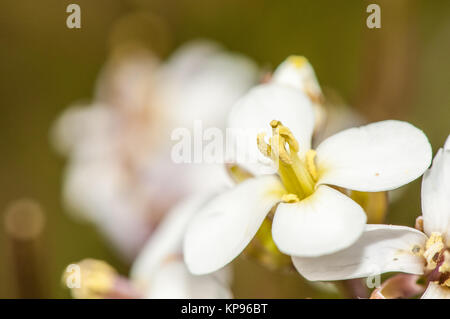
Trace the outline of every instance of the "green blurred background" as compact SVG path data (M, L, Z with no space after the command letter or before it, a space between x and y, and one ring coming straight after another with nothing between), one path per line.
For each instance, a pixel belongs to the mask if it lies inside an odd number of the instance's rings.
M70 296L61 284L61 275L65 265L87 257L104 259L126 274L128 266L119 260L90 225L76 223L66 214L61 202L61 188L64 160L51 149L48 136L50 126L65 107L77 100L89 100L92 96L97 75L114 43L131 36L145 41L162 56L166 56L181 43L194 38L209 38L222 43L229 49L244 53L269 70L291 54L305 55L313 65L322 86L333 88L350 104L371 120L379 120L391 118L407 120L425 131L435 150L442 145L450 130L450 1L386 0L373 2L381 6L382 29L367 29L366 24L366 6L373 1L349 0L343 1L327 0L311 1L225 0L221 1L201 0L164 1L160 0L1 0L0 5L0 153L0 209L2 213L12 201L23 198L32 198L40 203L46 215L45 229L38 246L42 284L38 296L63 298ZM272 273L247 260L239 259L236 263L234 291L236 297L333 297L313 289L297 275ZM17 263L11 242L4 230L4 221L0 218L0 298L24 297L17 287ZM400 200L389 207L389 223L413 225L416 216L420 214L420 180L406 188ZM66 6L71 3L80 4L82 16L82 29L66 28ZM137 22L122 32L118 24L125 19Z

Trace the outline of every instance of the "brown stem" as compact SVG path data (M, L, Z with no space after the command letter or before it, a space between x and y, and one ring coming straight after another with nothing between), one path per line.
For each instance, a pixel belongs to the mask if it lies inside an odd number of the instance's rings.
M368 298L369 296L367 288L363 280L364 279L351 279L347 280L339 281L337 285L340 291L341 291L345 298L349 298L353 299L360 298Z
M41 237L45 222L44 214L38 204L31 200L22 199L12 203L5 211L5 227L8 245L10 267L15 279L16 292L19 298L43 298L47 297L46 290L46 278L44 269L42 251L43 253Z

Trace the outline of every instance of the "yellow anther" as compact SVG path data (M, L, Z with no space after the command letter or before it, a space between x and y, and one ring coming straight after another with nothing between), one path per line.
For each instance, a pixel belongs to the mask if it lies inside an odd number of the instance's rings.
M264 140L264 133L258 134L257 139L258 147L262 154L272 159L277 165L279 175L285 187L288 192L297 196L297 199L302 199L307 197L313 193L315 182L315 175L317 178L317 173L313 162L314 156L311 157L309 170L304 158L298 157L299 144L288 127L283 126L281 122L273 119L270 123L272 130L272 136L269 140L268 145ZM291 196L289 200L294 200Z
M443 239L441 234L436 232L433 232L430 237L427 241L425 247L425 251L423 255L427 262L427 264L426 269L430 270L434 269L437 265L436 261L435 256L440 253L445 246L443 242Z
M92 299L105 298L113 289L115 281L118 275L114 268L105 262L103 261L92 259L85 259L76 264L79 268L69 272L69 266L63 277L64 283L70 288L73 297L79 299Z
M298 152L299 150L299 146L298 142L295 138L291 131L286 127L281 125L279 126L278 127L278 134L282 136L286 141L289 145L291 153L292 152Z
M286 194L282 196L281 200L286 203L292 203L299 202L299 199L297 195L290 193L291 194Z
M307 65L308 61L305 57L301 56L291 56L287 59L288 61L288 62L293 64L296 68L302 68L306 63Z
M280 136L283 138L282 143L283 141L283 146L285 149L284 144L286 143L288 144L291 152L298 152L299 150L299 146L298 142L288 127L283 126L281 122L277 120L272 120L270 123L273 132L273 136Z
M448 250L444 252L444 260L439 269L439 272L444 273L450 273L450 253Z
M284 163L290 165L292 164L292 160L289 155L285 147L286 141L282 136L278 135L274 135L271 140L271 151L272 159L275 161L280 160Z
M315 181L317 181L318 177L317 171L315 163L316 150L308 150L305 156L306 156L306 165L309 172Z
M432 232L431 236L429 238L426 243L426 249L428 250L432 248L434 249L438 249L437 252L438 252L444 248L444 246L443 239L441 234L437 232Z
M281 123L281 122L277 120L273 120L270 122L270 126L274 129L278 127Z
M265 142L265 135L267 135L263 132L257 135L257 145L260 152L265 156L270 158L271 156L271 146Z

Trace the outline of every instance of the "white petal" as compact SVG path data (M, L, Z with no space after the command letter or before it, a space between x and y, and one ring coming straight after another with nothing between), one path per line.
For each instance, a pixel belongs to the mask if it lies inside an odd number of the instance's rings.
M63 193L65 205L74 218L87 220L96 224L102 233L107 237L110 242L121 254L130 260L134 259L147 237L152 226L147 205L144 210L144 203L136 197L129 198L123 190L127 187L126 178L119 162L101 157L95 160L72 160L66 168Z
M274 84L265 84L255 87L235 104L229 117L229 126L231 134L232 144L236 152L231 160L235 161L254 174L260 174L274 171L271 166L272 162L261 154L258 149L256 141L258 133L266 132L268 138L273 134L269 123L273 120L279 120L290 129L300 144L300 153L305 152L310 148L311 138L314 125L314 114L310 101L301 91L285 86Z
M256 83L258 76L258 70L254 62L242 55L219 50L219 48L213 49L212 44L198 44L191 44L188 49L184 48L179 52L175 53L175 57L168 63L163 71L163 86L161 90L164 94L171 118L174 122L175 127L184 127L191 128L194 121L201 120L204 128L211 127L225 128L226 118L233 104Z
M446 140L445 144L444 145L444 149L446 150L450 150L450 135L449 135Z
M70 212L79 217L95 222L99 222L105 219L114 205L119 201L119 191L124 185L125 179L117 162L100 158L99 160L91 160L87 161L81 160L73 160L66 168L64 179L65 180L63 193L64 197L64 201Z
M353 128L343 131L328 138L317 147L317 164L319 171L319 184L330 184L354 190L365 191L383 191L397 188L412 181L422 175L430 164L432 154L431 147L424 133L409 123L398 121L390 120L371 124L357 128Z
M281 63L273 73L272 82L281 84L288 85L301 90L305 93L317 96L322 94L320 87L313 68L306 58L299 56L291 56Z
M67 156L75 152L78 157L83 156L83 158L104 152L110 149L108 141L109 134L114 131L114 119L113 112L105 105L99 104L95 104L91 106L75 105L65 110L61 116L56 120L51 129L50 136L51 142L54 148L62 154Z
M422 274L423 270L424 262L423 258L412 255L411 250L414 245L424 245L427 237L421 232L412 228L402 226L382 225L367 225L363 234L355 244L346 249L333 254L314 258L307 258L293 257L293 262L299 273L309 280L340 280L378 275L387 272L396 271L414 274Z
M230 289L217 279L214 274L199 276L190 274L185 265L182 261L178 261L169 263L157 271L144 297L152 299L194 299L217 298L233 298Z
M176 257L180 257L182 252L182 243L186 228L189 221L192 217L199 209L211 196L211 194L204 194L193 196L183 201L170 211L163 221L152 235L133 264L132 268L130 272L130 276L137 285L144 286L148 284L151 280L158 268L169 259Z
M154 55L147 51L141 50L131 50L119 56L114 55L109 59L102 69L97 79L95 99L112 106L117 110L122 111L135 111L149 107L149 97L153 97L155 93L156 74L160 65L159 61Z
M364 230L364 226L366 222L366 215L361 207L351 199L338 191L326 186L322 185L309 197L297 203L281 203L276 210L273 222L272 231L273 238L278 248L286 254L297 256L318 256L331 253L346 248L355 242Z
M430 282L426 290L422 296L421 298L424 299L450 299L450 288L440 286L440 285L433 282Z
M426 171L423 177L422 184L421 199L422 197L422 210L424 225L424 230L429 236L433 232L439 232L446 236L447 242L450 243L450 150L440 149L436 155L433 161L432 167Z
M107 216L105 216L103 220L97 221L96 226L100 233L105 236L110 246L114 248L125 261L130 262L134 260L139 253L145 242L149 236L152 228L152 225L148 218L145 218L137 208L133 206L133 203L122 201L110 202L111 208ZM130 212L136 212L136 214L130 214Z
M360 114L353 108L344 104L339 104L336 101L335 104L330 104L325 107L323 113L322 117L324 117L322 126L316 127L314 138L314 143L313 148L318 145L327 138L343 130L357 126L364 125L366 122L362 115Z
M180 46L169 58L163 66L163 71L170 76L171 80L181 85L189 80L189 79L203 63L208 58L222 50L222 48L216 43L205 40L194 40Z
M184 243L184 255L186 263L190 271L195 274L203 274L212 272L221 268L230 262L241 253L254 236L268 212L280 199L283 193L282 185L277 177L271 175L250 179L240 184L234 188L216 197L206 204L194 218L188 227Z

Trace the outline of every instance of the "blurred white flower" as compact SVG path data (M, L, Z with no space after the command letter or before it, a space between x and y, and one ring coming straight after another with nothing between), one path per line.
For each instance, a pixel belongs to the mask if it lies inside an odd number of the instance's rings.
M116 299L139 298L159 299L163 298L178 299L233 298L229 287L231 282L231 271L228 267L212 274L197 276L190 273L184 263L182 255L182 242L186 225L199 208L212 194L193 195L177 205L166 215L163 221L150 238L132 265L129 277L122 276L111 266L102 260L90 259L85 259L77 263L68 266L63 276L63 281L70 290L73 297L83 299L87 298Z
M147 298L231 298L232 296L229 286L231 279L230 269L226 268L214 273L200 276L191 274L184 263L182 255L182 243L187 223L210 196L204 194L191 197L178 204L165 218L145 246L133 265L130 274L130 279L146 299Z
M91 105L70 107L57 121L52 132L52 141L56 148L70 159L65 171L64 190L64 200L68 207L79 216L95 223L105 234L123 256L132 259L162 216L175 202L191 193L200 192L228 182L227 174L221 165L183 165L172 163L170 156L170 134L173 128L180 126L190 128L193 120L202 120L204 126L224 127L224 115L236 99L257 81L258 71L253 62L242 56L224 51L216 45L208 42L193 42L182 47L172 55L167 62L162 63L150 53L146 51L121 52L114 54L100 75L94 100Z
M261 152L257 161L241 161L248 156L237 156L238 164L255 175L262 175L245 181L207 203L193 219L188 228L184 244L184 257L190 271L196 274L208 273L219 269L230 262L241 253L254 236L268 213L277 204L273 218L272 235L275 243L282 253L295 256L320 256L341 250L353 244L363 232L367 216L358 204L329 185L355 190L373 192L390 190L408 183L422 175L431 162L431 147L424 133L408 123L399 121L385 121L343 131L328 138L317 147L316 151L311 150L311 138L314 126L314 115L310 100L299 90L275 82L257 86L235 104L229 118L229 127L254 133L253 140L258 142L250 149L236 141L237 153L244 152L255 155L257 146ZM264 139L272 126L272 136L267 144ZM275 162L278 174L261 174L272 170Z
M396 271L427 276L428 287L421 298L450 298L450 156L450 150L449 137L444 147L438 151L433 161L432 167L425 172L422 182L422 196L423 232L409 227L386 225L368 225L358 242L344 250L333 254L316 258L307 258L293 257L294 264L299 272L306 278L310 280L337 280L373 276L374 265L382 273Z

